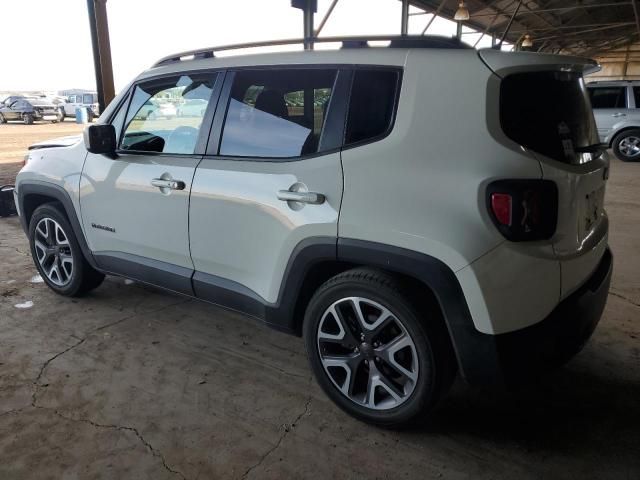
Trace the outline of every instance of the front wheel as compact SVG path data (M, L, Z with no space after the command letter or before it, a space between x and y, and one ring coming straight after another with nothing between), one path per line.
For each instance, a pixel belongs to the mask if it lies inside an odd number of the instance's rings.
M616 137L613 142L613 151L615 155L619 160L627 162L640 161L640 129L631 129L623 132Z
M408 291L400 281L386 273L368 269L354 269L334 277L321 286L310 302L305 316L303 333L310 365L320 386L337 405L351 415L366 422L387 427L402 427L424 419L448 389L456 371L456 363L449 340L437 314L430 318L428 310L411 301L404 292Z
M58 204L53 203L43 205L37 208L31 218L29 226L29 238L32 256L39 273L48 286L57 293L67 296L79 296L99 286L104 279L104 275L91 267L86 260L69 222Z
M34 123L34 118L33 114L29 113L25 113L24 115L23 113L23 123L26 125L30 125Z
M0 113L0 124L2 124L6 123L6 120L4 116Z

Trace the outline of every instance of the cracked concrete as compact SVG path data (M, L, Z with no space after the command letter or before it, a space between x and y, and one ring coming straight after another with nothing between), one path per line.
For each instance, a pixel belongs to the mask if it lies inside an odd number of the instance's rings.
M310 397L306 402L304 410L298 415L295 418L290 424L285 424L281 426L282 432L276 443L261 456L258 462L249 467L242 476L242 479L246 479L251 474L262 465L262 463L280 447L283 441L287 436L296 426L303 416L310 415L310 411L309 411L312 398Z
M248 479L323 478L346 479L446 478L539 479L640 478L640 322L640 259L637 248L640 229L640 164L613 163L607 199L615 264L612 292L602 321L585 350L559 372L521 391L507 393L472 390L459 381L427 427L401 433L371 428L345 415L329 401L311 379L301 340L270 330L246 317L112 277L85 299L69 299L56 296L43 285L28 282L36 270L27 254L27 243L16 219L0 219L0 436L0 479ZM13 305L29 300L35 303L30 310L18 310Z

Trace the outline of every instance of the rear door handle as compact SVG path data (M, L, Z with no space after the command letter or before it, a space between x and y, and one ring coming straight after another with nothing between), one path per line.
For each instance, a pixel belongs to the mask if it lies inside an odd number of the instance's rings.
M618 118L619 117L623 117L627 115L624 113L619 113L621 112L612 114L612 117Z
M151 180L151 185L158 188L162 189L181 190L185 190L185 182L178 180L167 180L160 178L156 178Z
M309 192L301 192L286 190L279 190L277 196L278 200L286 201L297 202L309 204L314 204L318 205L324 203L326 199L325 195L319 193Z

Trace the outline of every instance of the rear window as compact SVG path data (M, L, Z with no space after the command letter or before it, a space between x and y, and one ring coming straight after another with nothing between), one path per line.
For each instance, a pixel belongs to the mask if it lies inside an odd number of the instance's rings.
M355 70L350 102L345 144L351 144L364 141L370 141L387 133L391 126L394 110L399 75L398 71L378 70Z
M580 74L565 72L531 72L511 75L502 80L500 103L501 126L505 134L520 145L559 161L570 163L583 163L592 159L597 152L593 147L599 143L596 126L583 79Z
M590 87L588 90L591 103L593 109L604 109L608 108L612 109L617 108L626 108L626 87Z

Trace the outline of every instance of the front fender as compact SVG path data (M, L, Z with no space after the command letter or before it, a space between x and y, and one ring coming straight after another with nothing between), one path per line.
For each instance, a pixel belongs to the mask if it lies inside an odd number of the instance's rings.
M28 180L20 182L17 198L19 211L21 212L20 219L23 230L28 236L29 228L29 223L34 210L40 205L51 202L59 202L62 206L80 246L84 256L89 263L94 269L98 269L92 253L88 247L85 236L69 193L62 187L57 185L41 181L33 180Z

